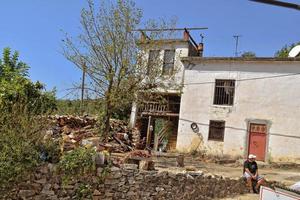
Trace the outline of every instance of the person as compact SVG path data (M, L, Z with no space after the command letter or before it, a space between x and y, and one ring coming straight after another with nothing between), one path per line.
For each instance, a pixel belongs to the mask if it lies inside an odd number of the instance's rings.
M258 167L256 161L255 163L256 156L252 154L249 154L248 159L244 162L243 175L247 182L247 186L248 186L251 193L258 193L259 189L260 186L264 184L265 181L263 177L258 174ZM257 183L256 184L253 188L253 183Z

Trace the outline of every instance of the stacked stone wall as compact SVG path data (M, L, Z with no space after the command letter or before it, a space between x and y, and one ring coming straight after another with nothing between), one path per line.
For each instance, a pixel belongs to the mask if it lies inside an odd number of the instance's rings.
M4 199L40 199L44 200L51 199L59 199L63 200L72 199L87 199L102 200L115 199L119 200L126 199L155 199L159 200L168 199L179 199L186 200L190 199L197 200L195 199L205 200L221 198L246 193L247 189L243 180L239 179L231 179L213 175L209 175L201 173L183 173L175 174L166 172L148 171L137 170L135 165L128 165L123 168L112 167L109 173L101 173L102 170L97 170L99 175L95 174L69 181L67 184L63 184L62 176L53 174L53 166L49 165L40 168L33 174L29 176L24 182L18 184L7 196L3 196Z

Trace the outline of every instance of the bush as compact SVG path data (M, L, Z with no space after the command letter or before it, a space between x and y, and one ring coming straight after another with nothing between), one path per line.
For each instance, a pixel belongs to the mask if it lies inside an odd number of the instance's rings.
M24 63L18 60L19 56L16 51L13 55L8 47L3 52L3 57L0 61L0 147L0 193L8 190L8 187L12 186L14 182L19 180L25 174L39 164L41 156L41 146L43 146L42 140L47 126L47 119L41 116L42 114L46 115L50 111L55 109L55 97L54 92L48 92L44 91L44 86L39 82L33 83L28 77L28 71L29 67Z
M96 154L96 153L95 149L89 148L79 147L70 152L69 152L62 156L58 166L59 170L63 175L63 179L64 179L66 183L70 178L79 176L90 173L94 171L95 171L95 165L94 158Z
M42 145L42 140L43 134L41 134L46 128L46 121L41 118L35 116L29 115L26 111L26 106L19 104L15 104L13 107L13 112L9 112L0 109L1 114L0 117L0 188L3 189L15 181L22 177L23 174L37 166L40 160L40 152L38 147Z

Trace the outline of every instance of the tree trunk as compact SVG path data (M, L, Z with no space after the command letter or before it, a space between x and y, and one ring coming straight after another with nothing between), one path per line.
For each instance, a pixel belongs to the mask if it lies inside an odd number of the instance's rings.
M113 83L113 79L111 76L111 80L109 82L108 91L107 89L105 100L106 98L105 113L105 118L104 116L105 121L104 124L105 122L104 131L105 139L106 143L108 141L108 137L110 133L110 120L112 112L111 113L112 108L110 107L112 107L111 102L111 96Z

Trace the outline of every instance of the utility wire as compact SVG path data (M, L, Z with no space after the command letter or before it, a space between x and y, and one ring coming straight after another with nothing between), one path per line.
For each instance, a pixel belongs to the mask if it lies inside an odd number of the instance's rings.
M300 73L295 73L291 74L286 74L282 75L270 76L261 77L251 78L243 79L239 79L235 80L238 82L249 81L257 80L268 79L278 78L285 77L295 76L300 75ZM184 85L194 85L209 84L213 84L216 82L212 81L214 82L210 81L212 82L206 82L190 83L184 83Z

